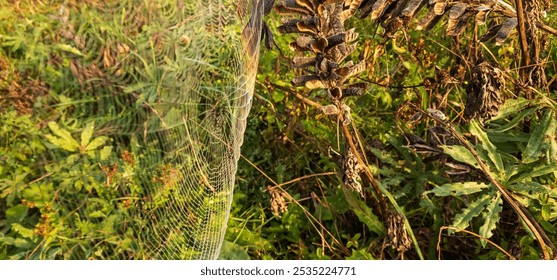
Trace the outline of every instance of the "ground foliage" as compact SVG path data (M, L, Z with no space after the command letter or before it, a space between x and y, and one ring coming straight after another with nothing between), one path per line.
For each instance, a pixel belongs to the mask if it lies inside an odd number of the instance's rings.
M557 160L556 79L557 40L548 27L557 25L556 13L543 1L537 1L544 13L523 16L530 21L522 32L517 14L494 10L480 16L479 5L494 1L473 1L466 7L456 1L363 1L339 8L347 12L341 43L358 45L327 67L320 67L315 61L336 58L331 49L314 44L323 34L311 31L279 33L288 25L280 8L265 19L276 45L270 50L262 50L255 95L240 159L233 204L221 258L232 259L533 259L552 258L557 254L551 244L557 242ZM40 11L35 4L11 5L11 1L0 2L0 259L26 259L144 258L143 251L136 218L139 205L129 198L140 193L141 160L131 151L120 149L106 131L96 130L93 120L75 110L80 107L65 96L70 90L87 87L84 81L103 82L83 75L95 75L95 69L77 63L83 52L71 34L60 34L60 21L52 17L58 7ZM110 46L96 50L114 72L119 69L111 58L126 55L130 47L109 42ZM292 18L313 17L316 4L341 5L340 1L276 1L275 5L290 6L311 3L300 15L289 13ZM172 179L172 169L161 165L157 170L162 185ZM536 53L523 52L521 37L527 37L530 51L538 44ZM410 13L408 8L412 3L421 7ZM354 96L345 97L337 93L352 92ZM83 7L84 19L90 11Z

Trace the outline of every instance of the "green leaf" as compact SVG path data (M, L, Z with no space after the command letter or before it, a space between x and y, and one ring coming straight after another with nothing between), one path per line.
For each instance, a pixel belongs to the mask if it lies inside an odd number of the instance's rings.
M383 236L386 232L386 230L383 224L379 219L365 203L365 202L357 198L356 197L354 192L345 189L344 193L347 201L350 206L352 211L358 216L359 220L367 226L369 230L379 235L379 236Z
M543 220L548 221L551 219L551 204L543 204L541 210L541 215L543 219Z
M554 225L549 222L542 220L538 221L540 225L541 225L544 230L545 231L551 234L556 234L557 232Z
M540 194L545 194L549 193L549 188L541 184L534 182L528 181L526 182L516 182L518 183L508 185L507 188L512 191L519 194L526 195L535 194L536 196Z
M275 91L272 93L272 97L273 101L277 102L281 102L285 97L285 94L281 91Z
M516 99L507 99L503 105L500 109L497 115L493 117L490 121L493 121L504 118L510 115L516 115L516 111L517 112L525 108L533 103L534 102L521 97L520 97Z
M69 52L76 55L80 56L84 56L84 54L80 51L74 47L71 46L66 44L57 44L56 47L61 50L64 51Z
M489 138L492 142L493 143L497 143L518 142L522 142L526 143L529 141L530 135L529 133L519 132L515 131L509 132L502 133L504 132L498 132L488 131L487 133Z
M105 218L106 216L106 215L103 211L99 210L91 212L88 216L90 218Z
M499 127L491 129L488 130L491 132L504 132L509 130L515 127L519 124L520 124L523 119L527 116L531 116L531 114L538 108L532 108L525 110L516 115L512 120Z
M0 244L12 245L18 248L28 249L29 248L32 246L32 242L31 244L28 239L17 238L7 237L0 237ZM17 258L13 258L16 256L14 255L13 255L9 258L12 259L19 259Z
M494 165L499 174L503 177L505 169L501 156L496 147L492 144L487 135L482 129L479 124L477 120L473 119L470 123L470 131L473 135L477 137L481 144L483 149L486 151L489 158Z
M443 146L445 145L441 146L441 147L445 153L452 157L454 159L460 162L465 163L474 167L478 169L480 168L479 163L478 163L473 155L466 147L457 145L451 146Z
M555 172L557 172L557 163L552 163L554 164L546 165L540 165L536 166L531 172L521 174L518 178L512 180L512 182L520 182L525 180L529 180L533 178L549 174Z
M249 256L243 247L230 241L224 240L221 249L218 259L221 260L249 260L250 258Z
M481 214L485 207L489 204L492 199L492 194L485 194L469 204L467 208L463 209L463 211L455 216L455 218L453 222L453 226L460 229L464 229L468 228L470 221Z
M553 111L549 111L545 117L539 125L535 127L534 131L532 133L527 145L522 154L524 163L530 163L535 161L543 154L541 153L543 145L545 142L546 135L550 135L554 134L557 126L557 122L555 120L553 115Z
M496 196L492 198L489 204L486 208L486 211L483 213L484 223L480 228L479 232L480 236L485 237L483 238L489 239L493 235L492 231L496 228L496 225L500 218L500 213L502 210L502 199L500 193L496 193ZM481 238L481 243L484 248L488 241Z
M18 223L22 221L26 216L28 212L28 207L24 205L20 204L17 205L6 210L5 215L6 213L7 224Z
M482 191L482 190L491 186L491 184L480 183L474 182L466 182L462 183L450 183L439 186L429 191L424 192L424 194L433 193L437 196L450 196L448 195L457 196L466 195Z
M60 138L56 138L48 134L44 136L54 145L64 149L71 152L75 151L80 147L76 140L72 137L71 133L66 130L59 127L57 123L51 121L48 124L48 126L53 133Z
M91 123L88 123L83 131L82 130L81 137L81 149L84 150L87 145L88 145L93 133L94 127L94 122L89 122Z
M20 224L16 223L13 223L11 226L12 230L13 230L21 235L22 237L27 238L31 238L34 236L33 231L32 229L26 228Z
M99 147L103 145L108 139L108 137L104 136L99 136L92 140L87 146L85 150L88 151L94 150Z
M112 149L113 147L109 145L108 145L104 147L103 147L100 152L100 160L105 161L103 160L107 160L112 152Z

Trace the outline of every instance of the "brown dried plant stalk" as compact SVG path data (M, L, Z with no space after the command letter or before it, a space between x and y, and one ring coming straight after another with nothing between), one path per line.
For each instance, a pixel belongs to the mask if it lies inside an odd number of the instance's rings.
M320 107L324 114L336 116L342 128L343 138L345 145L341 167L343 182L346 187L358 192L363 195L363 190L360 181L366 182L372 186L375 207L385 219L386 209L385 200L373 176L369 171L366 163L363 159L363 148L357 145L353 133L348 126L351 124L350 109L344 102L345 98L363 94L367 85L363 83L350 83L350 78L364 71L366 66L365 61L356 62L349 57L356 49L355 41L358 36L354 29L345 30L345 21L354 15L362 0L345 1L341 0L284 0L274 8L279 14L287 16L279 28L280 32L297 34L296 40L290 44L291 50L298 52L292 61L292 67L301 70L301 74L292 80L292 84L297 87L303 86L311 90L324 90L332 104Z

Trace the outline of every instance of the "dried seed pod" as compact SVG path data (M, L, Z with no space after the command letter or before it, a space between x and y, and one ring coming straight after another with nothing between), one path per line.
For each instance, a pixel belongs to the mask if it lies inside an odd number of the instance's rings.
M429 127L428 132L429 130L429 144L434 147L438 147L438 146L447 144L447 140L451 137L451 133L446 129L444 127L438 126L432 126L434 127Z
M447 119L444 113L436 109L430 108L428 108L427 111L430 114L434 117L439 120L444 121Z
M360 11L359 17L363 19L364 18L368 16L371 12L374 4L376 2L373 0L364 0L361 4L359 9Z
M327 38L328 44L325 50L326 51L336 46L345 42L346 34L347 33L342 33L338 34L335 34Z
M486 119L496 115L500 106L502 105L503 101L501 94L505 87L505 80L502 71L486 62L482 62L474 67L471 74L470 83L466 89L467 95L467 100L464 115L465 118L470 119L475 118Z
M319 77L315 75L304 75L296 77L291 81L291 82L293 86L297 87L298 86L302 86L306 84L306 82L319 79Z
M328 42L326 38L320 37L311 44L311 48L314 53L323 53L328 44Z
M362 187L360 182L361 180L359 173L363 171L363 167L359 163L356 157L352 151L351 148L347 148L343 156L342 165L343 173L342 178L344 186L361 194L362 194Z
M348 126L352 121L351 114L351 110L349 106L343 103L341 103L341 106L344 120L342 124L344 126Z
M296 0L285 0L279 4L275 6L275 10L278 14L285 15L311 15L313 11L309 9L308 8L298 4Z
M301 7L303 7L309 11L310 11L313 13L315 12L317 3L316 4L314 0L295 0L296 4Z
M263 38L266 49L268 50L272 49L275 45L274 37L273 36L272 32L269 27L265 22L263 22L262 31L262 38Z
M351 17L355 14L363 0L346 0L345 2L345 6L348 6L348 9L344 10L341 15L342 21Z
M478 11L478 12L475 17L476 23L479 25L485 25L485 22L486 24L488 14L492 11L492 7L483 5L480 6L475 9Z
M437 0L434 5L433 12L436 15L442 15L445 13L445 9L447 5L447 4L446 0ZM430 3L432 2L431 0Z
M387 218L387 235L390 241L389 244L392 248L397 250L399 253L403 253L411 248L412 243L406 229L406 225L404 219L402 215L396 212L390 212Z
M366 69L366 66L365 61L360 61L359 63L353 66L345 67L339 69L339 72L335 72L340 76L340 82L342 83L352 76L356 75L362 72Z
M444 172L448 175L458 175L467 174L471 172L473 170L468 165L452 162L447 162L446 161L445 166L452 168Z
M518 24L518 20L515 18L508 18L503 24L500 29L495 36L495 40L497 45L501 45L509 36L512 30L514 30Z
M359 34L356 31L355 33L355 28L353 28L348 30L344 33L345 35L345 42L348 43L355 41L358 37Z
M465 29L468 22L468 21L473 14L473 12L471 11L467 11L469 12L466 12L457 19L455 20L449 20L447 27L447 35L452 36L457 36L461 34L464 30Z
M301 20L297 19L289 19L284 21L281 23L283 24L278 27L279 32L284 33L298 33L300 32L297 26L298 22L301 22Z
M325 115L338 115L340 111L337 107L336 105L332 104L324 106L323 106L320 108Z
M375 20L382 16L385 11L395 0L377 0L373 5L370 16L372 20Z
M304 68L310 66L314 66L316 62L316 58L314 57L294 57L292 61L291 66L295 68Z
M340 99L342 96L342 91L339 87L335 87L328 90L328 95L329 95L331 99L336 100Z
M356 83L358 84L353 84L343 90L343 97L360 96L364 94L366 88L366 84L362 83Z
M270 197L271 209L272 211L275 216L279 216L283 213L287 212L287 204L285 199L286 195L281 191L278 188L268 187L269 192L271 199Z
M485 34L480 37L480 41L484 42L489 40L495 39L497 45L501 45L509 36L512 30L514 30L518 24L517 18L508 18L503 24L497 25L492 26Z
M312 47L311 46L315 41L312 37L301 35L303 36L298 36L296 39L296 45L302 49L306 49L308 50Z
M317 35L318 32L317 25L314 24L310 22L301 21L303 22L298 22L296 25L300 33L308 33L313 35Z
M415 15L420 9L426 3L425 0L410 0L409 2L402 12L401 15L405 20L409 20L413 18Z
M450 10L449 11L449 16L448 14L449 19L457 19L463 15L468 7L468 4L460 2L452 6Z
M327 87L323 80L316 79L314 80L310 80L306 82L305 83L306 88L311 89L325 88Z
M416 30L421 30L428 31L432 29L439 21L442 17L442 15L438 15L434 10L435 9L429 9L427 15L421 18L421 19L416 27Z

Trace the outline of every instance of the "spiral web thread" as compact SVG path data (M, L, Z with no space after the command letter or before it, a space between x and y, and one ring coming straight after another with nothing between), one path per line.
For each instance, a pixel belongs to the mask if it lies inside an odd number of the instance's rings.
M143 254L135 257L153 259L213 259L218 257L225 232L231 203L236 169L251 101L257 67L263 8L263 0L224 0L92 1L65 1L59 10L60 36L72 40L72 45L87 56L69 59L71 71L79 82L80 96L71 96L75 100L83 100L75 104L74 114L96 120L98 129L111 136L116 145L137 155L136 163L142 169L139 188L123 191L138 200L133 226L139 229L139 245ZM87 18L76 16L81 9L96 9L98 17L92 16ZM94 28L85 28L89 25L99 25Z

